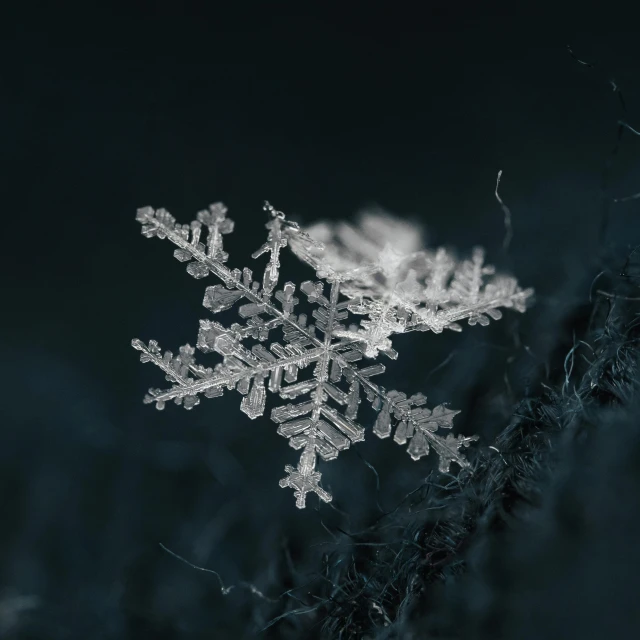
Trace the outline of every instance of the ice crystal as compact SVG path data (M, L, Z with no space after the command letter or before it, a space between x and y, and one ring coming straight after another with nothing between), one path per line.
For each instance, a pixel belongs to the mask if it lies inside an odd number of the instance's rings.
M266 202L268 241L252 257L270 254L260 283L249 269L229 269L225 264L229 256L223 251L223 236L234 229L225 207L217 202L188 225L178 224L166 210L146 207L136 212L144 236L170 240L176 247L174 255L194 278L216 277L222 283L206 287L203 305L214 314L236 307L241 320L227 327L213 319L201 320L196 348L203 353L217 352L223 359L210 369L196 363L194 346L184 345L177 354L162 352L156 341L132 340L143 361L156 363L172 386L167 389L151 389L144 400L162 410L169 399L189 410L199 404L201 396L212 398L234 389L243 396L240 408L252 420L264 414L267 391L288 402L273 409L270 418L279 425L276 431L301 453L297 466L287 465L280 486L293 488L297 507L304 508L307 493L314 492L326 503L333 497L320 486L321 473L316 469L318 454L324 461L335 459L340 451L364 439L365 428L357 419L362 399L378 413L372 431L382 439L392 435L416 461L433 449L439 457L439 469L446 473L453 461L463 468L470 465L460 450L478 438L441 434L440 429L449 430L456 412L441 404L430 410L422 393L410 395L375 384L371 379L385 371L384 365L374 360L382 354L395 360L397 356L390 339L394 334L417 330L460 329L459 320L482 324L501 317L500 306L523 311L531 290L521 290L513 278L494 276L493 268L484 265L482 250L475 250L471 259L459 262L446 250L422 251L412 228L384 216L368 216L358 230L345 224L334 227L323 224L304 230ZM300 258L313 267L320 281L304 281L298 288L313 309L310 318L297 310L296 284L288 281L279 288L280 252L287 246ZM389 244L380 247L380 236L393 239ZM343 323L351 316L361 316L359 322Z

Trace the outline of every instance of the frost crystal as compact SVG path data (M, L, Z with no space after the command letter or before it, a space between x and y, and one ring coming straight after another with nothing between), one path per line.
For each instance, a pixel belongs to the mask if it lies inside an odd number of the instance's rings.
M182 226L164 209L141 208L136 214L144 236L169 239L176 247L173 257L187 264L187 272L196 279L213 275L223 283L206 287L203 305L214 314L236 307L242 322L226 327L214 320L201 320L196 348L203 353L217 352L223 359L211 369L195 363L195 348L185 344L175 356L170 350L162 353L156 341L132 340L133 347L142 352L141 361L155 363L173 385L167 389L151 389L144 400L162 410L169 399L191 410L203 397L212 398L234 388L243 396L240 409L253 420L264 414L267 390L288 402L271 410L271 419L279 425L277 430L301 455L296 467L287 464L280 486L294 488L297 507L304 508L307 493L314 492L326 503L333 497L320 486L321 473L316 470L318 454L324 461L335 459L340 451L364 439L364 428L357 420L363 398L378 414L372 431L381 438L392 436L399 445L408 443L407 453L416 461L433 449L439 457L439 470L447 472L452 461L465 468L470 465L459 450L478 438L439 434L439 429L450 429L456 412L442 405L427 409L425 395L389 391L371 380L386 370L382 362L363 363L382 354L393 359L398 356L390 341L394 334L417 330L461 329L458 321L484 325L502 315L497 307L510 307L522 312L532 291L520 289L513 278L494 276L494 269L483 264L483 252L476 248L471 259L459 262L445 250L421 251L411 228L379 214L366 217L358 230L343 224L334 228L323 224L304 230L266 203L268 240L252 257L270 255L260 283L249 269L228 269L222 236L234 230L226 209L220 202L199 213L195 221ZM279 253L288 245L298 257L312 266L321 282L304 281L298 288L313 308L311 318L297 310L296 284L287 281L279 290ZM350 315L361 316L360 323L344 324ZM379 237L392 238L392 242L381 248ZM277 329L281 337L267 344Z

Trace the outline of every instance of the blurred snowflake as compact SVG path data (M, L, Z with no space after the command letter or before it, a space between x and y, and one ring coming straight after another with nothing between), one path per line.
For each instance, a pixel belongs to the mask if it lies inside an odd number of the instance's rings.
M195 348L187 344L176 354L161 351L156 341L132 340L143 362L154 362L174 385L169 389L151 389L144 400L162 410L169 399L191 410L203 397L219 397L225 389L235 389L243 396L240 409L252 419L264 415L267 390L290 402L272 409L271 419L279 425L278 430L301 455L296 467L288 465L280 486L294 488L297 507L304 508L307 493L314 492L327 503L332 496L320 486L321 474L316 470L317 456L330 461L342 450L364 439L364 428L357 419L363 397L378 414L372 431L381 439L393 435L398 444L408 443L407 453L416 461L433 449L439 457L439 470L447 472L452 461L465 468L470 464L459 450L478 438L441 434L440 429L451 429L453 417L459 412L442 405L429 409L422 393L410 395L381 386L370 380L385 371L384 364L374 361L382 355L394 359L398 356L390 341L394 334L416 331L462 330L459 321L483 325L502 316L499 307L524 311L532 290L519 288L516 279L494 275L494 268L484 265L483 250L475 249L470 260L457 261L447 250L422 251L420 234L411 226L379 213L363 216L360 226L319 224L304 230L266 202L264 207L269 216L267 241L252 257L270 254L261 282L254 280L251 269L230 269L224 265L229 257L223 250L223 235L234 230L226 209L220 202L199 213L195 221L182 226L164 209L141 208L136 215L145 237L168 238L176 247L174 255L195 279L213 275L223 283L207 287L203 303L213 314L236 307L241 320L226 327L214 320L201 320L197 348L204 353L217 352L223 359L211 369L195 363ZM278 290L280 251L288 245L299 258L313 267L320 282L304 281L299 288L312 307L311 318L297 310L296 284L288 281ZM358 323L345 324L350 315L363 316ZM282 337L265 346L277 328Z

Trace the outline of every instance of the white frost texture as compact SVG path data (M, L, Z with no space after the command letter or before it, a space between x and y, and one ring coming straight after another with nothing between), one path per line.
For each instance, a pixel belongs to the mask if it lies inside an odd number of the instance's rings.
M500 307L523 312L532 289L521 290L514 278L496 275L494 268L484 264L484 251L475 249L470 259L459 261L444 249L422 250L420 234L410 225L378 212L362 215L359 226L320 223L303 230L266 202L264 207L269 219L267 241L251 257L269 256L260 283L249 269L229 269L222 236L234 230L225 207L220 202L199 213L191 224L179 225L166 210L146 207L136 212L144 236L167 239L176 246L173 257L187 264L187 272L196 279L213 276L221 283L206 287L203 304L213 314L235 308L240 320L227 327L212 319L201 320L196 348L205 355L214 352L223 358L211 368L196 363L195 348L185 344L176 354L161 351L156 341L132 340L133 347L141 352L141 361L156 363L172 386L166 389L151 389L144 400L162 410L169 399L189 410L200 403L200 397L212 398L234 389L242 395L240 410L253 419L264 414L267 391L278 395L284 402L270 412L279 434L289 439L290 446L301 452L297 466L287 465L280 486L293 488L297 506L302 509L310 491L327 503L333 498L320 484L321 474L316 468L318 458L331 461L352 444L364 440L366 430L357 417L363 400L378 413L372 431L380 438L392 437L416 461L433 450L439 458L439 470L446 473L453 461L463 468L470 465L460 450L478 437L454 436L450 431L456 411L442 404L428 409L425 395L388 390L371 379L386 371L381 356L396 359L398 355L392 345L393 335L415 331L461 330L460 321L483 325L501 317ZM318 281L279 283L280 253L286 247L315 270ZM301 295L306 296L311 317L297 310Z

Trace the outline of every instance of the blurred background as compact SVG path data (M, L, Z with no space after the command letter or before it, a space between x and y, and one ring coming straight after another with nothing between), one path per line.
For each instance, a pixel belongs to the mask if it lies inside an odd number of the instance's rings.
M141 206L165 207L182 223L212 202L224 201L237 227L225 243L233 267L250 266L250 254L265 241L263 199L305 225L322 219L353 220L358 211L379 207L423 227L426 241L468 252L475 245L486 246L488 261L537 290L537 304L524 316L507 312L503 321L449 335L409 335L396 342L401 357L388 367L387 385L461 408L456 430L481 435L484 446L506 425L517 400L535 392L573 342L572 313L588 304L596 256L639 243L638 200L605 208L602 195L626 196L640 191L640 138L627 129L618 144L620 118L640 130L640 48L632 21L620 16L525 17L453 3L426 3L420 16L372 8L323 16L280 11L268 4L222 12L216 3L131 2L126 9L55 7L7 11L3 21L0 102L4 245L1 382L4 398L0 415L0 638L248 638L278 614L278 607L241 585L246 582L272 600L315 571L337 539L335 527L357 529L392 507L428 473L432 462L413 463L402 449L372 436L320 470L335 502L320 506L313 495L306 510L296 510L291 491L277 487L285 465L298 459L267 417L252 421L240 412L238 394L203 402L192 413L170 405L163 413L141 403L147 388L164 384L159 371L139 363L131 338L156 339L168 350L196 340L206 282L193 280L173 258L169 244L142 238L134 212ZM513 240L504 252L504 215L494 195L498 170L504 171L499 193L512 212ZM290 256L283 263L283 279L309 280L314 274ZM225 586L238 585L225 596L216 577L193 569L162 550L160 543L197 565L217 571ZM269 628L264 637L299 637L286 620ZM610 79L622 90L628 111L624 112Z

